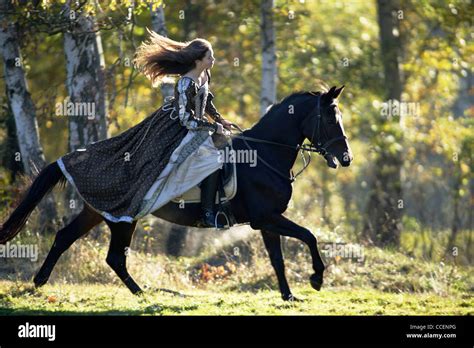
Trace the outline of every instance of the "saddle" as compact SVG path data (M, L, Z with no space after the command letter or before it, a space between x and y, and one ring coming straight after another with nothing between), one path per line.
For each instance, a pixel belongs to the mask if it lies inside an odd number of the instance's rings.
M218 221L224 224L226 229L237 223L235 218L231 211L230 200L235 197L237 190L236 162L224 162L222 169L219 170L220 172L215 202L217 206L216 225ZM200 183L184 193L184 194L173 199L172 202L180 204L193 203L201 203L201 198ZM214 141L217 148L224 151L229 151L233 150L231 139L223 141L223 142L213 138Z
M224 162L222 169L220 171L220 178L218 186L219 188L217 193L215 202L216 204L228 202L235 197L237 190L236 163ZM172 202L177 203L200 203L201 199L200 184L196 185L182 195L177 197L172 200ZM219 149L223 150L227 147L230 151L233 149L231 140L225 144L224 148L219 147ZM220 196L220 202L218 201Z

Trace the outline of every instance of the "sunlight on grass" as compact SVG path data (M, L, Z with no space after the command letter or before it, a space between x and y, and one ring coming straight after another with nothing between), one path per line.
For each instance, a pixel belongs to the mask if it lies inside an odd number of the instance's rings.
M473 315L473 297L467 298L443 297L430 294L415 294L405 293L393 294L372 290L356 290L330 289L317 293L309 287L297 287L294 293L301 298L304 302L290 303L281 300L277 291L264 290L256 292L227 292L196 290L174 293L166 291L149 289L143 296L133 296L122 286L89 284L75 285L48 285L36 291L30 284L21 282L0 281L0 315L42 314L73 315L89 315L93 314L106 315L415 315L443 315Z

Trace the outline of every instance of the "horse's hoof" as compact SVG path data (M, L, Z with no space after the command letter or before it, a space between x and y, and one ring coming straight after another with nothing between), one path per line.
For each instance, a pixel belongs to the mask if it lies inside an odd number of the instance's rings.
M37 288L39 288L46 284L48 280L48 278L38 279L40 278L35 277L33 280L34 286Z
M323 279L322 275L312 274L310 277L310 283L313 289L320 291L321 287L323 283Z
M287 295L283 295L282 298L284 301L293 302L303 302L305 301L298 298L296 298L293 294L289 294Z
M135 289L131 290L132 294L138 296L143 296L145 293L142 289L138 288L140 289Z

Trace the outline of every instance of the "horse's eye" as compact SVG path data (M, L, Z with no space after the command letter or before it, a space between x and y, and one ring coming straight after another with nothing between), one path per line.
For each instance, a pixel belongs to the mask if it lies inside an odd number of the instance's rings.
M328 114L327 120L328 124L335 124L336 122L336 117L337 109L336 105L330 105L329 109Z
M333 110L332 110L328 113L327 118L328 125L329 124L335 124L336 122L336 112Z

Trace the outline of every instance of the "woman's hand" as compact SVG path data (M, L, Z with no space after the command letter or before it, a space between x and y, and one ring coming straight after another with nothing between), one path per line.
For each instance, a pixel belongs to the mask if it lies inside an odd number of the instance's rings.
M224 119L220 119L222 120L220 121L224 127L225 128L229 130L231 130L231 127L232 123Z
M216 133L219 134L226 135L224 136L229 136L230 134L229 130L228 130L223 126L224 125L220 123L216 123L217 125L217 129Z

